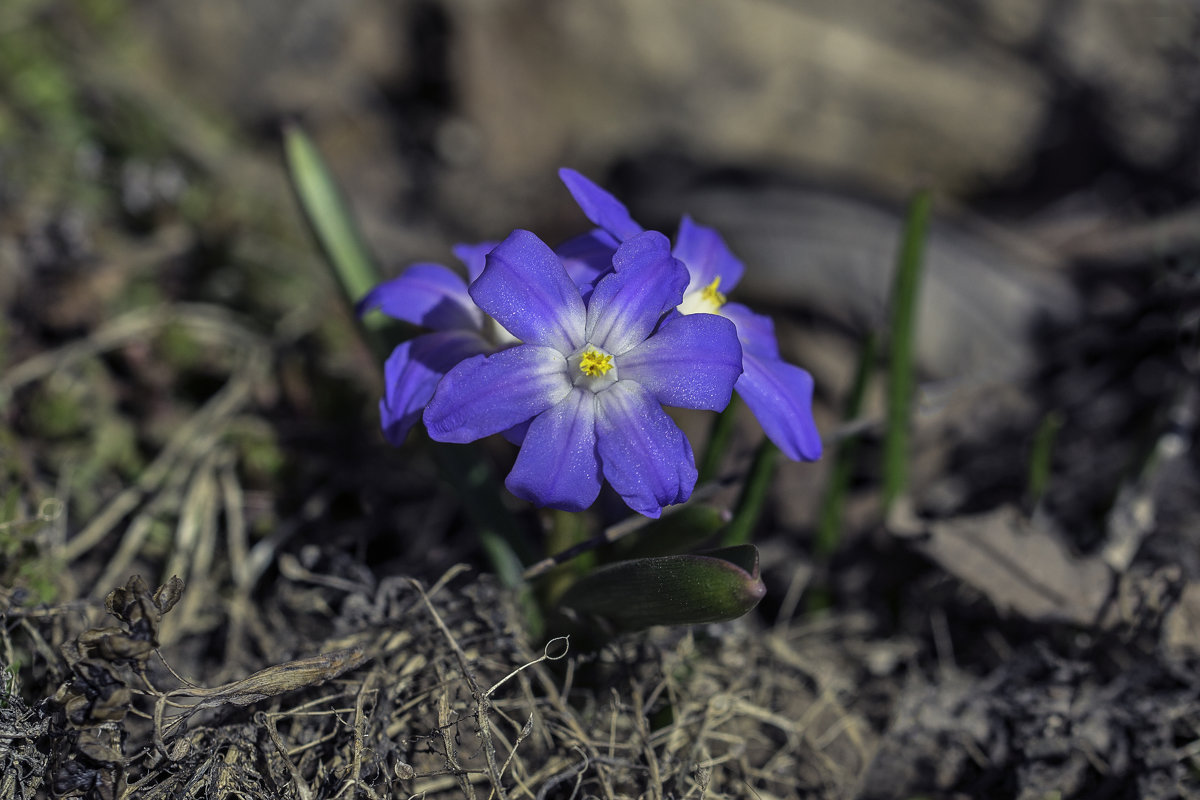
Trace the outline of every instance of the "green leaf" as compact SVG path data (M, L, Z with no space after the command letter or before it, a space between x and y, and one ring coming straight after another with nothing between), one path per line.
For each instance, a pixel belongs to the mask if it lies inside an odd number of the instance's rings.
M586 618L599 618L618 631L637 631L656 625L681 625L706 623L738 618L754 608L766 593L759 574L757 549L751 545L741 545L693 555L678 555L632 560L603 567L578 581L561 597L560 608L569 609Z
M348 301L353 305L381 281L379 272L346 204L339 191L325 162L310 137L296 125L289 125L284 132L286 161L297 196L311 226L333 268L340 286ZM384 318L375 314L371 319L381 322Z
M909 206L891 296L890 339L890 353L887 392L887 424L884 446L884 489L883 500L885 512L907 487L909 422L914 382L915 329L920 280L931 205L931 195L926 189L916 194Z

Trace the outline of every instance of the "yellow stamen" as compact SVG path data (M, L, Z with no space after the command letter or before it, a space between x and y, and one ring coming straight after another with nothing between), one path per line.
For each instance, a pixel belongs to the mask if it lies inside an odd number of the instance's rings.
M604 375L613 367L611 355L605 354L594 349L590 349L583 354L579 364L579 367L582 373L588 376L595 377Z
M727 299L725 295L717 290L720 282L720 277L715 277L702 291L702 296L703 300L708 302L719 308L726 303Z

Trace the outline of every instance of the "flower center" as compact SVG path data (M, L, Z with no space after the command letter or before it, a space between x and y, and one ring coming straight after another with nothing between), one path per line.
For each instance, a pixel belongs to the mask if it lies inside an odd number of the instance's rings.
M678 307L678 311L682 314L703 313L717 313L721 306L725 304L727 299L725 295L718 290L721 278L715 277L710 283L701 290L688 293Z
M592 345L586 345L567 359L569 368L574 377L573 385L598 392L617 382L617 372L612 355Z
M589 349L582 354L579 366L580 371L584 374L592 377L601 376L607 373L612 367L612 356L608 354L600 352L594 349Z

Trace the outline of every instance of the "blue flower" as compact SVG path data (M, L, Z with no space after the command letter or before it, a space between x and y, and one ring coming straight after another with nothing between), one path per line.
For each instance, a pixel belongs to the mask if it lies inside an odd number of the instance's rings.
M356 309L359 316L377 308L391 317L434 330L398 345L385 363L385 393L380 402L381 425L386 439L396 447L403 444L411 428L421 416L443 374L465 358L515 345L519 340L476 307L461 276L446 267L433 263L415 263L399 276L376 287L358 302ZM611 260L617 245L611 237L599 232L575 237L555 249L571 277L579 285L586 300L600 271L611 271ZM486 255L497 243L457 244L452 250L467 268L468 280L473 282L484 270ZM504 434L519 445L525 430L520 426Z
M743 371L735 389L752 410L768 438L793 460L817 460L823 447L810 410L814 382L806 371L781 360L772 321L741 304L728 302L727 295L741 279L744 268L715 230L697 224L684 215L680 225L672 255L686 266L690 275L678 312L687 315L699 313L720 315L734 322L743 351ZM613 246L643 232L622 202L576 171L564 168L558 173L586 216L600 229L589 235L592 243L613 242ZM596 280L597 276L581 275L579 281ZM586 262L595 265L596 258Z
M385 393L380 402L381 423L385 436L392 445L400 446L428 403L443 375L463 359L515 343L515 339L491 320L475 305L462 278L447 267L432 263L417 263L399 276L376 287L358 302L357 311L360 315L377 308L387 315L420 326L430 328L433 332L417 336L397 346L385 363ZM486 254L495 246L494 241L475 245L457 245L453 251L465 264L472 280L482 273Z
M425 411L424 421L432 439L465 443L528 423L516 462L505 483L513 494L544 506L576 511L592 505L605 478L634 511L656 518L664 506L688 499L697 476L690 443L661 406L723 410L741 371L742 355L734 325L718 316L669 314L682 300L689 278L686 268L671 256L668 239L655 231L631 236L612 252L613 269L595 281L586 299L559 256L532 233L518 229L487 255L486 268L468 290L477 305L523 342L506 350L469 357L445 373Z

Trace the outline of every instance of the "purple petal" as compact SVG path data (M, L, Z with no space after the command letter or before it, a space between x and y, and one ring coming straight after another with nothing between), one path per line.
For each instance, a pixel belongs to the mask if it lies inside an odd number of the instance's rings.
M643 228L632 219L626 206L614 196L578 172L568 168L561 168L558 174L587 218L596 225L604 229L619 241L624 241L642 232Z
M688 292L701 290L710 285L714 278L719 278L718 291L726 294L735 287L742 277L744 270L744 264L732 254L716 230L695 223L685 214L681 220L672 254L686 265L691 276Z
M460 363L448 372L439 384L424 414L424 421L432 439L449 442L470 442L513 427L541 413L562 399L571 389L565 356L553 348L535 345L520 345L488 356L476 356Z
M743 357L744 371L736 386L736 390L756 416L766 435L789 458L799 461L813 461L821 456L822 444L812 416L811 405L813 382L811 377L806 371L777 359L768 359L744 350Z
M742 352L733 323L722 317L710 314L673 315L667 318L656 333L639 345L614 360L621 381L632 380L640 384L664 405L719 411L728 405L735 384L742 371Z
M474 282L482 272L485 267L487 254L499 243L492 241L473 244L457 244L451 249L455 255L466 267L468 275L468 282Z
M483 317L468 293L466 285L460 277L445 266L431 263L417 263L396 278L378 285L359 301L356 308L358 314L377 308L392 317L436 330L467 329L480 329Z
M726 303L719 311L720 315L730 319L735 325L744 351L753 353L767 359L779 359L779 352L772 319L752 311L744 305L736 303Z
M688 440L648 391L635 382L622 380L596 395L598 403L596 422L598 449L605 478L632 509L646 516L657 518L663 506L685 501L690 495L697 477L693 453Z
M488 254L484 271L471 285L469 291L476 304L520 340L533 344L550 346L568 355L583 344L585 307L579 291L554 252L534 234L523 230L515 230Z
M660 233L648 231L624 242L613 257L614 271L597 282L588 304L586 337L588 341L615 355L622 354L646 339L664 313L680 303L688 279L686 270L681 263L670 256L668 239Z
M570 239L555 248L555 252L562 261L568 273L579 288L585 301L589 297L596 281L612 270L612 258L619 244L610 235L600 229L596 229L591 232Z
M596 395L590 391L577 389L534 419L529 427L514 466L506 480L506 485L513 494L541 506L573 511L582 510L592 505L598 495L601 484L601 472L596 447L595 415Z
M532 422L532 418L513 427L501 432L501 435L512 444L519 447L523 442L525 437Z
M385 363L385 395L379 403L383 431L388 441L395 446L402 445L410 429L420 417L444 374L461 361L490 349L489 344L476 333L468 331L445 331L418 336L396 347Z

